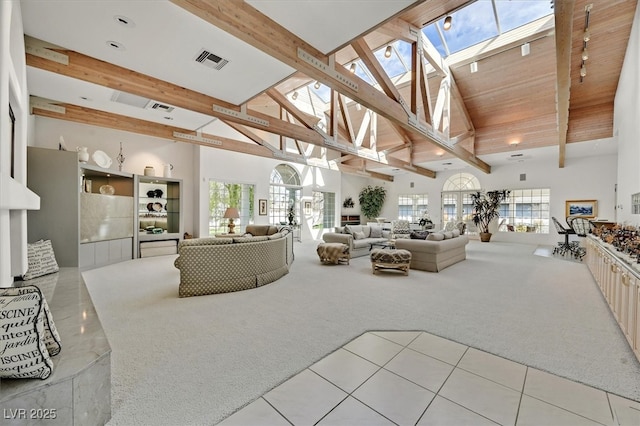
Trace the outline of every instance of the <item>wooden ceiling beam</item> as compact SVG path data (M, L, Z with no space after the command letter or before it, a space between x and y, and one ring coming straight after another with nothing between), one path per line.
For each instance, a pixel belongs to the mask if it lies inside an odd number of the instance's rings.
M362 79L340 66L333 65L328 57L245 2L237 0L170 0L175 4L258 49L352 99L402 127L459 158L486 173L490 173L491 167L470 152L459 146L450 146L433 133L413 125L407 119L407 114L399 103L389 98Z
M240 114L236 116L216 111L215 106L242 113L241 108L200 93L102 61L68 50L62 50L69 59L66 65L29 54L27 54L27 65L66 76L89 82L113 89L145 97L174 106L197 112L229 122L246 126L345 153L353 153L353 147L337 143L329 145L324 137L315 130L306 128L256 111L244 110L249 117L268 122L268 125L260 124ZM384 165L389 165L387 160L372 152L355 152L356 155ZM423 168L416 173L435 178L435 172ZM414 172L413 166L406 162L401 165L394 164L394 167L402 167Z
M559 158L558 162L560 169L565 166L566 146L569 124L570 95L571 81L571 55L573 19L575 0L554 1L554 14L556 34L555 36L556 44L557 84L556 98L557 108L557 118L559 139L558 143L559 147Z

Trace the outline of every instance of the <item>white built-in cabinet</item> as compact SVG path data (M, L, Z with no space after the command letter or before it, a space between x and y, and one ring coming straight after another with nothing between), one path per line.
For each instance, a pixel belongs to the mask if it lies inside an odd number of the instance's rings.
M622 331L638 360L640 360L640 266L635 259L630 258L618 252L611 246L592 236L588 236L586 240L587 252L587 264Z
M87 268L101 266L134 258L134 237L136 232L135 199L135 184L134 175L79 162L77 152L31 147L27 149L27 186L40 197L40 210L28 212L27 220L28 238L29 242L45 239L51 239L57 262L60 266Z

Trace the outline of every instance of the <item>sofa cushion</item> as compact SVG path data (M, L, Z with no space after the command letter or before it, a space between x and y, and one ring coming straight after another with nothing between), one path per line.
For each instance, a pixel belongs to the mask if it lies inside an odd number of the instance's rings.
M36 378L45 379L49 377L53 369L53 365L47 345L48 342L52 349L52 354L60 351L59 338L52 319L46 315L48 306L45 310L46 301L37 287L33 286L7 288L0 290L0 329L4 330L9 339L4 341L3 361L0 365L0 378Z
M380 226L372 226L371 225L370 230L371 228L369 237L372 238L381 238L382 236L382 227Z
M426 238L426 240L435 241L442 241L446 238L445 237L444 233L438 232L436 233L429 233L429 234Z
M363 232L354 232L353 235L355 240L361 240L366 238L365 233Z
M451 231L446 231L442 234L444 234L444 240L453 238L453 232Z
M370 237L371 227L366 225L363 225L362 227L362 231L366 239Z
M264 236L260 236L242 237L234 237L233 240L234 243L245 243L254 242L265 241L269 240L269 236L265 235Z
M455 230L451 231L453 236L453 238L458 237L461 235L461 231L458 229L453 229Z
M40 240L36 242L28 244L27 248L28 264L28 268L26 273L22 277L23 280L28 280L45 275L60 271L54 254L52 244L50 240Z
M429 231L412 231L410 234L410 238L413 239L420 239L424 240L429 235Z
M346 225L345 228L345 232L351 234L355 236L355 233L358 232L363 232L363 226L361 225Z
M220 237L221 238L206 237L203 238L199 238L184 240L179 243L179 248L185 246L213 245L229 244L233 244L233 238L226 238Z

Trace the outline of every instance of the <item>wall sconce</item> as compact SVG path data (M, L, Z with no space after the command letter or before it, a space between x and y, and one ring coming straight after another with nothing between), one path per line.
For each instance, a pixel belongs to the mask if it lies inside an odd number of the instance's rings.
M352 63L350 67L350 71L351 73L355 73L356 69L356 63L354 63L356 62Z
M522 56L526 56L530 54L530 44L528 43L526 43L521 46L521 54Z
M316 81L314 85L315 90L316 89L319 89L321 85L319 82L320 81Z
M387 45L384 55L387 58L391 57L392 51L392 47L390 44L388 47Z
M581 78L582 78L586 77L587 73L586 66L587 65L583 63L580 69L580 74Z
M472 73L476 73L478 70L478 66L477 61L475 61L470 64L470 72Z
M444 21L443 28L446 31L450 29L452 25L452 17L453 16L449 15L447 16L446 16Z

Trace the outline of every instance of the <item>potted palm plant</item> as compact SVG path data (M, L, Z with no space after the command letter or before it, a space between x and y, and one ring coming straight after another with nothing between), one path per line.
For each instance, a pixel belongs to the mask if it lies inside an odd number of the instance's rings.
M497 190L484 193L479 191L471 194L472 201L473 205L472 220L479 230L480 238L482 242L489 242L492 234L489 231L489 226L492 221L499 217L499 212L500 204L509 196L510 192L509 190Z

